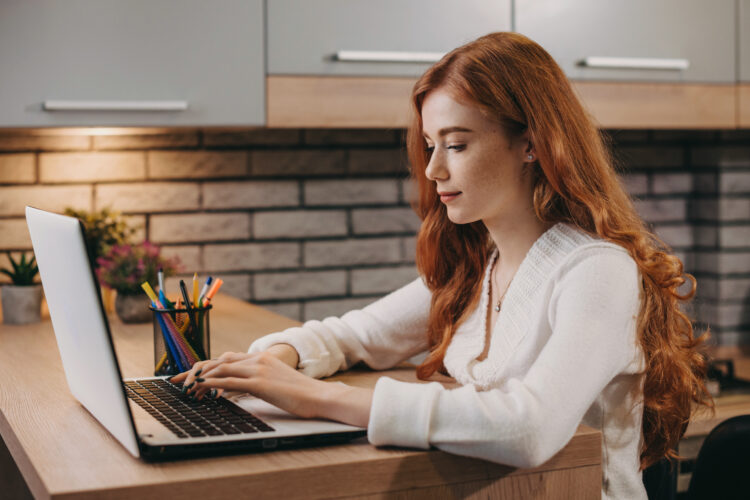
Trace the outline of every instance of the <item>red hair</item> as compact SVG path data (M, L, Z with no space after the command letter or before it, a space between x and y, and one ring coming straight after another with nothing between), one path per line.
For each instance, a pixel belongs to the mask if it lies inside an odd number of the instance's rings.
M458 326L478 303L482 276L489 258L492 241L482 221L461 225L451 223L432 183L424 176L428 159L422 134L421 107L427 93L441 87L476 105L487 116L497 121L511 139L526 132L535 149L533 204L537 218L546 223L565 222L624 247L637 264L642 279L643 297L637 323L637 338L646 360L644 387L643 447L640 454L642 469L666 456L675 457L675 448L689 420L693 402L712 408L712 401L703 382L707 361L697 350L709 333L694 339L692 323L679 306L695 295L696 281L692 275L684 273L682 262L644 224L616 173L605 135L601 135L577 98L566 76L547 52L529 38L516 33L492 33L448 53L416 82L412 93L413 119L406 136L413 178L420 190L414 207L423 222L417 238L417 266L433 296L427 328L431 351L416 373L422 380L443 369L443 361L447 348ZM677 290L689 279L691 288L683 295Z

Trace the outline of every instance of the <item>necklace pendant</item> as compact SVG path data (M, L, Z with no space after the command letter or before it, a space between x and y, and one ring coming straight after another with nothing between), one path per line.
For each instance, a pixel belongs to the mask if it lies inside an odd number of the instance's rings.
M497 313L498 312L501 310L501 302L498 302L494 309Z

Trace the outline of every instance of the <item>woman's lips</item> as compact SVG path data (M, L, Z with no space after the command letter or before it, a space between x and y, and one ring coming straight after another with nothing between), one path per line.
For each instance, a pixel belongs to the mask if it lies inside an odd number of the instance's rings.
M442 203L447 203L457 198L461 193L462 192L439 192L440 199Z

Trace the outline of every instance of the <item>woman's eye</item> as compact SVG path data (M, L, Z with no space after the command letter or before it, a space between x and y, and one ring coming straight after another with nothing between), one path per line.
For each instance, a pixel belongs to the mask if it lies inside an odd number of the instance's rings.
M466 146L464 144L461 144L457 145L451 145L447 146L447 149L452 149L456 151L462 151L464 150Z
M426 146L424 150L426 153L431 154L434 150L434 146Z

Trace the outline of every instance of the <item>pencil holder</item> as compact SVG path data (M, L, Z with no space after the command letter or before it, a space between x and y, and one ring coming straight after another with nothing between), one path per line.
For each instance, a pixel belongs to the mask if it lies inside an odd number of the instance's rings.
M186 309L162 309L150 306L153 316L154 352L155 376L174 375L190 369L195 362L210 359L210 326L209 315L212 305Z

